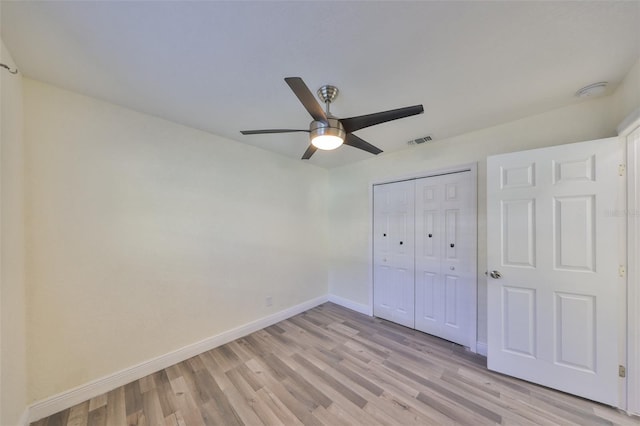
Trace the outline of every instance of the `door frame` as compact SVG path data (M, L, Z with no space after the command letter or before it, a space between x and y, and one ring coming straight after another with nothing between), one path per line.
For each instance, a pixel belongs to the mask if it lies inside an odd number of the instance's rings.
M627 204L625 213L627 221L627 260L626 264L627 274L626 335L627 348L626 359L627 387L621 390L622 396L626 390L626 412L633 414L640 415L640 266L636 262L640 255L640 137L630 138L631 134L640 128L640 107L630 114L618 127L618 135L625 142L627 150ZM621 365L626 365L623 361Z
M369 182L368 188L369 194L369 206L370 230L368 238L368 248L369 254L368 263L369 299L367 314L373 317L374 295L374 282L373 278L374 274L374 246L373 248L374 218L373 189L375 185L387 184L391 183L431 177L448 174L464 172L469 172L471 177L472 193L472 214L476 219L473 225L472 237L476 255L472 257L473 264L471 269L475 271L475 284L471 290L471 311L469 316L472 321L468 335L468 346L472 353L477 353L478 301L478 240L477 236L478 228L478 213L477 208L478 196L477 163L473 163L463 164L444 168L391 177L377 179Z

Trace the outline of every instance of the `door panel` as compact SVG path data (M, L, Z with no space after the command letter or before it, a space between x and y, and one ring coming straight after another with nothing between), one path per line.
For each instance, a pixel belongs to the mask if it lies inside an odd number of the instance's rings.
M593 271L595 259L595 253L594 236L595 232L594 209L594 195L586 195L584 196L554 197L553 202L554 214L553 235L555 244L554 261L556 269L561 269L579 271Z
M452 327L457 329L465 324L460 324L460 318L458 310L460 293L458 288L459 282L459 277L447 274L445 275L444 284L445 293L444 302L445 309L444 318L444 322L445 326Z
M508 287L504 286L502 297L503 302L502 311L503 323L502 350L526 357L535 357L535 348L536 326L535 315L536 309L535 304L536 298L534 289L519 287Z
M488 368L611 405L618 405L618 371L619 357L618 302L623 293L625 282L619 275L618 268L625 253L619 253L621 220L608 212L623 208L618 197L623 180L618 174L618 165L624 161L618 138L600 140L488 157L487 166L488 268L501 272L501 277L488 279Z
M413 181L374 186L374 315L410 327L414 326L414 194Z
M475 210L473 206L474 196L470 171L420 179L416 179L416 329L467 346L473 345L469 338L472 320L469 316L470 304L475 303L470 297L476 284L475 255Z
M517 267L535 267L535 199L525 199L523 200L503 200L501 204L501 213L502 217L501 230L501 234L503 238L502 245L502 264Z
M577 294L571 294L555 293L556 316L555 345L556 350L555 359L556 363L570 368L574 368L591 373L595 373L596 344L595 315L595 297Z

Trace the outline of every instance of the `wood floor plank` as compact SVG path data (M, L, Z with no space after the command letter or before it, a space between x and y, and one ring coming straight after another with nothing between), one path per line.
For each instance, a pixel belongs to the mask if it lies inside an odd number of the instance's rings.
M284 425L294 425L298 426L303 424L297 416L270 390L267 387L263 387L256 392L257 397L273 412Z
M232 371L237 371L251 388L256 392L263 387L262 383L255 376L254 372L249 369L245 363L240 365Z
M548 411L558 414L562 417L579 424L592 424L611 425L612 422L580 409L575 406L569 405L561 402L556 399L549 398L542 395L532 396L532 402L534 405L538 405Z
M427 414L428 410L420 410L416 408L420 401L406 395L385 392L377 399L376 403L381 404L383 401L386 409L396 421L396 424L417 424L421 425L428 424L435 424L437 423L434 418Z
M372 381L343 365L345 364L339 363L332 366L335 370L341 374L349 380L365 389L371 393L376 396L380 396L384 391L381 387L377 385Z
M66 409L65 411L57 413L50 417L48 419L46 426L64 426L67 424L68 420L69 413Z
M551 426L560 425L570 425L575 424L560 417L534 406L530 405L528 402L520 400L515 400L507 395L501 395L501 400L509 404L510 407L516 406L519 408L517 414L522 417L526 418L531 422L537 425L547 425Z
M239 371L241 366L238 367L225 373L240 397L244 398L246 405L252 410L259 420L257 421L248 421L246 416L242 417L244 424L264 424L266 425L279 424L282 423L275 413L260 399L251 385L245 380L243 375ZM233 403L238 411L237 403Z
M138 381L134 381L124 386L125 390L125 404L126 410L125 410L127 417L134 413L142 411L142 401L141 394Z
M253 399L249 396L244 396L229 378L227 374L226 374L217 381L220 385L224 381L224 385L220 387L223 394L226 398L229 404L228 409L232 409L235 414L240 421L240 424L262 425L263 423L257 415L252 406L254 405ZM230 370L226 373L233 371L234 370Z
M88 425L95 426L106 426L106 405L102 405L94 410L90 410L89 415L88 421Z
M343 419L337 416L333 413L329 411L323 406L319 406L312 413L314 417L318 419L321 423L325 425L340 426L350 426L350 424Z
M106 422L107 426L120 426L126 423L126 405L124 387L120 387L115 389L107 394L107 403Z
M104 406L106 406L107 402L107 394L103 394L91 399L90 402L89 411L93 411Z
M543 425L640 425L640 420L609 407L486 370L486 359L450 342L376 318L369 317L330 303L325 304L147 376L33 423L37 426L129 426L285 425L469 425L499 424L524 426Z
M246 349L244 346L240 344L238 340L228 343L227 345L231 351L233 351L238 359L240 359L243 363L251 359L255 355Z
M310 346L303 341L290 337L290 335L280 328L281 331L277 331L274 327L270 327L264 330L269 336L272 340L273 339L278 342L279 345L287 349L287 354L289 355L306 349Z
M150 424L158 425L164 423L165 416L163 414L158 395L158 390L154 387L143 394L143 409L146 416Z
M267 395L273 395L272 400L278 400L286 407L286 411L291 412L302 424L306 425L310 424L317 425L321 424L318 419L314 417L311 413L319 405L312 401L308 401L306 396L300 393L296 387L289 384L285 381L281 382L277 380L266 370L262 366L258 367L247 363L252 369L257 367L256 373L260 374L266 385L258 392L264 391Z
M197 405L200 406L210 401L213 397L214 389L206 387L200 387L196 382L195 374L188 364L184 362L177 364L177 365L180 376L183 382L186 386L186 391L184 392L189 394Z
M214 401L209 401L199 406L205 425L224 425L226 420L223 416L221 412L217 410ZM236 419L229 421L232 422Z
M331 400L321 392L311 383L290 367L282 360L272 355L268 355L263 358L271 368L284 378L284 381L291 383L291 388L294 388L302 394L307 395L310 400L326 408L331 404Z
M440 397L425 392L421 392L417 395L416 399L430 408L434 409L459 424L475 425L488 424L496 424L490 422L485 418L479 418L471 414Z
M423 386L435 392L469 410L482 416L495 423L502 423L502 416L494 411L489 410L483 406L463 396L459 393L454 392L439 383L425 378L397 364L391 362L388 360L383 363L384 366L393 370L415 383Z
M500 394L494 391L486 391L472 384L451 372L446 372L441 377L442 385L446 387L453 392L458 392L470 400L496 413L500 414L503 423L519 424L523 426L528 425L532 426L536 424L525 412L521 412L515 413L511 411L509 405L500 398Z
M356 392L346 386L335 378L325 372L308 360L303 357L299 354L294 354L293 359L297 362L304 368L311 372L317 379L325 383L342 395L355 405L362 409L366 405L368 401Z
M178 404L176 400L176 397L171 387L170 381L165 370L162 370L158 376L157 385L159 401L165 419L165 423L167 422L167 418L170 417L177 422L179 421L179 416L174 415L178 410Z
M185 421L180 412L175 412L166 417L164 422L164 426L188 426Z
M204 426L206 425L202 414L201 407L198 406L189 392L181 392L175 395L175 398L178 409L175 413L181 413L185 423L190 426Z
M67 423L67 426L83 426L88 423L89 409L89 401L86 401L69 409L69 415ZM118 388L124 391L123 387Z

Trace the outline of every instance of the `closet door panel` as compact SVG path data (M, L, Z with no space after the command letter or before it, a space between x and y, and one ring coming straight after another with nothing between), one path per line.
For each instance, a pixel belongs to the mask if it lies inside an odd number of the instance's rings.
M414 327L415 298L414 279L414 245L415 241L414 210L414 181L408 181L374 186L374 315L410 327Z
M415 323L417 329L436 335L440 332L444 309L442 302L444 297L442 291L441 262L443 241L443 235L441 231L443 224L440 208L443 198L443 194L438 177L416 180L416 201L415 205L416 215L416 272L415 289L416 295L415 306L416 314Z
M416 251L416 329L458 343L468 346L469 329L471 322L468 316L471 292L471 286L475 284L475 273L471 267L475 254L471 232L475 229L472 225L476 219L472 214L471 204L473 199L470 172L463 172L432 177L416 180L416 224L424 223L423 228L416 227L416 247L434 247L432 253L422 250ZM430 223L434 224L432 233L428 228ZM434 278L428 281L426 277Z

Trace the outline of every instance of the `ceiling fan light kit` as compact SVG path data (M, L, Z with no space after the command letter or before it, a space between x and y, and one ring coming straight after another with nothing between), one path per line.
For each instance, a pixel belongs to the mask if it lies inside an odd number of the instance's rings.
M325 103L326 113L322 108L304 82L300 77L286 77L285 81L309 113L313 119L308 130L296 129L281 129L247 130L240 131L244 135L302 132L310 132L310 144L301 159L309 159L317 149L326 150L333 150L344 144L363 150L376 155L383 151L353 134L352 132L378 124L423 113L424 109L422 105L418 105L365 115L342 119L333 116L330 111L330 104L337 96L339 91L335 86L327 85L322 86L317 92L318 97Z
M337 118L328 118L327 122L319 121L312 121L310 128L310 136L311 142L316 148L324 150L332 150L337 148L343 144L346 136L344 128Z

